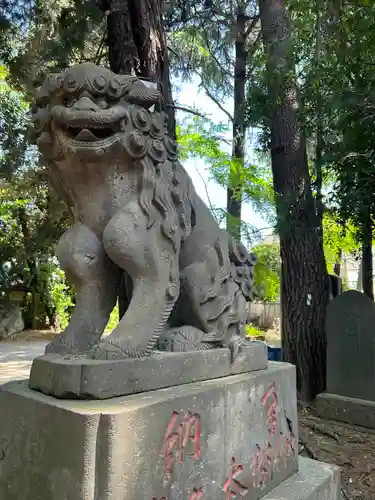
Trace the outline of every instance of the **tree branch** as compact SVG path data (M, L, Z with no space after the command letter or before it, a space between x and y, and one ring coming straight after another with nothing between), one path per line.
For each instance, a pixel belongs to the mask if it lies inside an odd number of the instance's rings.
M173 108L173 109L182 111L190 113L200 117L203 118L207 119L207 115L204 115L193 109L188 107L177 104L168 104L167 107L169 108Z
M210 55L215 62L223 73L225 75L231 77L229 78L233 78L233 76L229 70L227 70L217 58L212 50L210 45L209 40L208 34L203 23L201 25L204 34L204 38L206 43L206 47Z
M208 191L207 183L198 168L195 165L195 168L204 185L205 191L207 198L208 203L211 211L216 220L217 220L215 215L214 214L214 208L211 202Z
M219 108L223 113L225 113L229 120L233 122L233 118L229 111L227 111L217 98L216 98L206 86L203 82L203 79L199 72L195 71L194 71L201 79L201 83L198 85L203 88L207 95Z

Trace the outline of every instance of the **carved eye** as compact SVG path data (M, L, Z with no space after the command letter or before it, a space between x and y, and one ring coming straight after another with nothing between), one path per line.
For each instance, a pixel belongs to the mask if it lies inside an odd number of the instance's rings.
M77 81L73 78L69 76L67 76L64 80L64 87L66 91L71 92L75 92L78 88L79 85Z
M102 109L106 109L108 108L108 104L104 98L98 98L96 102L98 106Z
M93 82L94 89L100 92L105 92L108 86L108 83L104 76L100 75L96 75L98 76L95 76Z

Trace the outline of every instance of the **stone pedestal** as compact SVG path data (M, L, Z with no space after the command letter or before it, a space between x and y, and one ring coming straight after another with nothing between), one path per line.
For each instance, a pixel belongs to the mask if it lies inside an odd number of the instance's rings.
M319 415L324 418L336 420L347 423L375 429L375 402L361 399L347 397L336 394L328 393L322 393L317 396L316 401L316 408Z
M275 488L261 500L342 500L340 484L340 471L339 467L319 462L303 457L299 457L299 472Z
M263 497L267 500L339 500L338 491L332 485L338 482L337 471L317 463L303 462L298 473L298 431L294 367L284 363L270 363L269 369L100 401L60 400L29 389L27 381L7 383L0 391L1 424L0 429L0 499L5 500L209 500L240 498L258 500Z

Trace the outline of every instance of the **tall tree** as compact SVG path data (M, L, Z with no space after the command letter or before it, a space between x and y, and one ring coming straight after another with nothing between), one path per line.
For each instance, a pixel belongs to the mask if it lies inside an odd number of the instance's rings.
M108 47L109 64L112 71L119 74L131 74L159 84L163 94L163 105L168 118L168 133L175 138L175 119L173 106L169 73L168 53L163 23L163 0L101 0L100 7L107 19L107 31L106 40Z
M232 128L232 160L228 165L226 182L227 192L227 229L236 239L241 239L241 224L244 189L244 173L248 167L245 160L246 138L246 77L252 70L253 61L252 57L257 46L259 29L256 1L252 0L209 1L203 0L176 0L169 3L167 14L167 24L174 69L185 75L199 78L199 85L209 97L228 118ZM226 104L230 98L234 99L232 110L228 111Z
M246 6L244 1L241 0L237 2L237 7L235 15L235 31L236 35L235 42L234 71L234 90L232 156L232 165L229 174L227 193L227 210L228 214L227 223L227 228L228 232L238 239L241 239L242 198L242 186L236 186L235 179L237 169L244 170L245 158L245 84L247 64L246 33Z
M328 278L324 256L321 218L318 216L312 192L306 152L306 140L299 119L300 101L296 81L294 57L290 26L284 2L277 0L259 0L260 14L264 47L267 58L266 63L268 95L268 103L271 114L271 153L278 222L282 268L281 301L282 305L282 337L283 359L297 365L297 384L299 395L303 400L310 400L325 389L326 349L325 324L326 308L329 297L329 289Z
M163 100L159 105L168 115L168 132L171 137L176 138L176 130L174 110L171 95L171 89L169 73L168 55L162 17L163 7L163 0L101 0L100 6L107 19L107 29L106 40L108 47L109 64L112 71L119 74L131 74L158 84L162 90ZM124 315L130 302L133 287L130 277L124 273L122 282L119 291L119 318Z

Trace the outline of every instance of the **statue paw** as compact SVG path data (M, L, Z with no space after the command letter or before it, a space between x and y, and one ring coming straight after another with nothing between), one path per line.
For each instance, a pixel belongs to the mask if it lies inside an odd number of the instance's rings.
M92 349L90 357L97 360L109 360L126 359L130 357L126 353L119 347L111 343L106 341L102 341L96 346Z
M46 348L45 349L45 354L57 354L62 355L73 354L77 352L72 346L64 342L60 335L59 334L54 340L47 344Z

